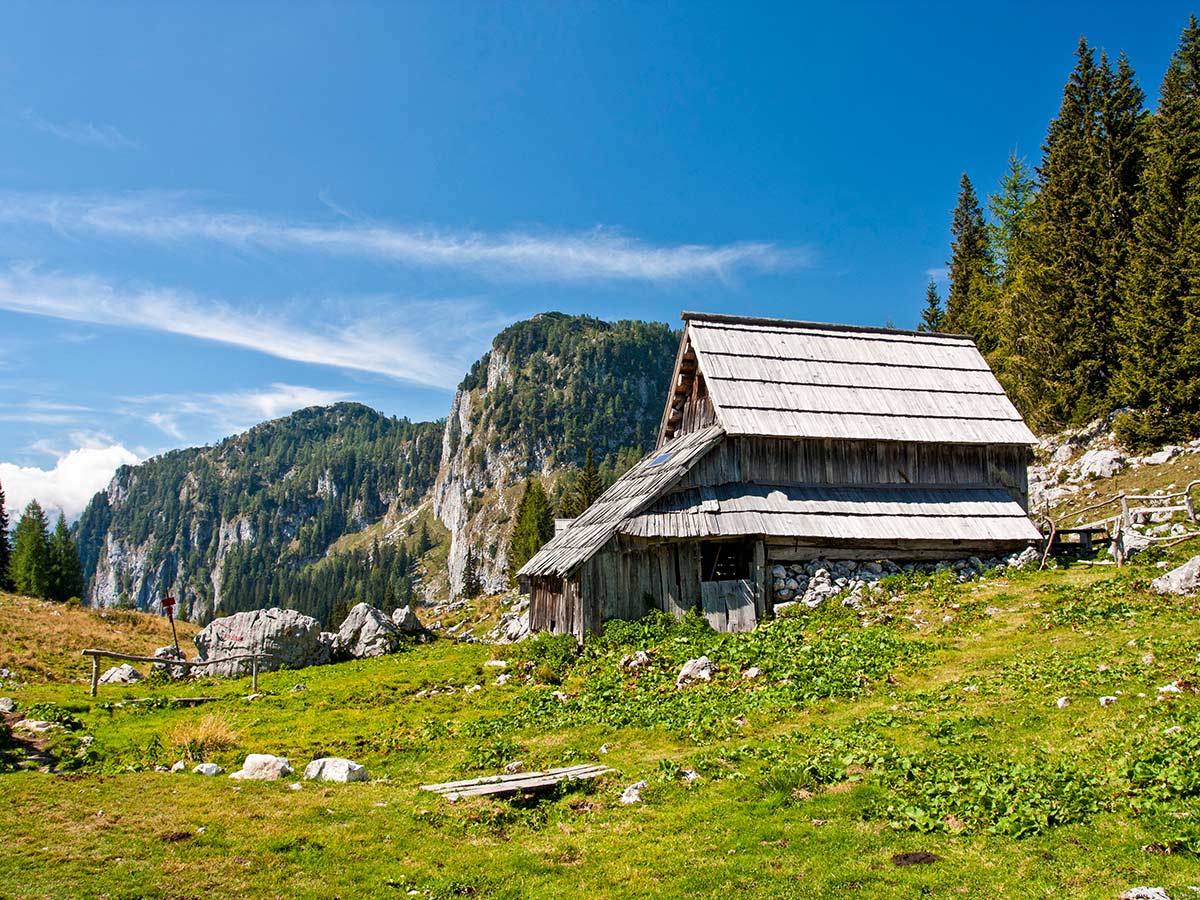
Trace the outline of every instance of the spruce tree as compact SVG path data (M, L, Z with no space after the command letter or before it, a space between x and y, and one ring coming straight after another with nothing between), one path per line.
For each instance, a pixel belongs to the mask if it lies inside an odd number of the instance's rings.
M1049 356L1043 361L1048 413L1054 424L1086 421L1106 409L1117 356L1114 322L1118 303L1117 280L1132 241L1130 206L1141 168L1141 94L1128 63L1122 58L1114 72L1102 54L1099 65L1086 41L1080 39L1076 65L1065 87L1060 112L1047 131L1036 214L1040 260L1035 284L1042 295Z
M508 557L508 568L510 579L515 582L516 572L547 542L554 536L554 519L549 500L539 480L529 477L519 503Z
M580 471L577 489L580 509L580 513L586 510L604 492L604 484L594 460L592 449L587 449L584 467Z
M473 546L469 546L464 563L464 569L462 595L468 599L473 599L481 594L482 586L478 571L476 554Z
M989 276L992 266L988 244L988 233L982 210L973 186L967 174L963 173L956 207L953 214L951 228L952 237L951 258L948 263L950 284L942 326L943 330L972 336L982 351L987 352L994 343L988 306Z
M935 280L931 278L927 286L925 304L917 330L927 332L935 332L940 331L944 314L942 309L941 300Z
M51 561L49 539L45 514L36 500L30 500L15 530L9 569L9 577L14 589L18 593L41 598L49 597L51 580Z
M1122 355L1119 376L1113 392L1115 401L1140 408L1136 415L1119 423L1120 437L1137 447L1147 447L1200 434L1200 183L1200 26L1192 15L1162 81L1157 114L1151 119L1134 227L1135 239L1127 278L1122 281L1124 301L1118 321Z
M60 602L73 598L80 598L84 590L82 568L76 547L67 525L64 515L60 513L54 531L49 540L50 572L49 597Z
M10 590L9 569L11 554L10 524L5 502L5 497L2 484L0 484L0 590Z

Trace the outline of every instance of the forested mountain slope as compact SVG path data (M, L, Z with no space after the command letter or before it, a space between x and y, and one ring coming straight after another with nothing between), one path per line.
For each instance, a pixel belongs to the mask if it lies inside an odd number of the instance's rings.
M483 589L506 585L506 560L517 490L528 474L543 475L561 491L591 448L608 479L652 445L678 336L664 324L616 322L548 313L507 328L463 379L446 422L413 424L352 403L302 410L208 447L179 450L118 471L108 488L92 500L76 527L91 605L157 609L163 593L174 593L181 601L181 614L197 622L233 612L276 605L299 609L329 623L339 609L362 599L387 609L432 591L432 576L420 590L418 560L446 535L431 510L449 527L451 592L460 593L468 549ZM429 571L444 592L446 547L428 560Z
M511 326L496 336L491 350L474 365L456 392L445 427L441 466L434 492L434 510L453 535L448 564L453 593L462 592L469 559L482 588L497 590L506 585L507 546L520 486L527 474L547 475L562 495L562 481L569 481L589 450L610 477L653 447L679 336L664 324L635 321L606 322L589 317L547 313Z
M410 591L411 565L407 545L388 546L371 565L311 568L336 540L380 521L390 509L402 512L416 507L431 487L440 463L442 425L392 419L359 404L344 403L329 407L304 409L211 446L174 451L135 466L121 467L107 489L92 500L76 527L91 605L156 609L165 591L179 597L181 614L197 622L218 614L281 604L326 618L332 605L345 595L362 591L368 577L399 601Z

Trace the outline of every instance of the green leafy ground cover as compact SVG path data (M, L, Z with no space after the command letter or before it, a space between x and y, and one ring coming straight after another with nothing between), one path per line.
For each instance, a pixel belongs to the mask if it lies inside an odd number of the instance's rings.
M1177 898L1200 886L1200 695L1200 617L1196 602L1156 596L1146 586L1159 569L1152 558L1127 569L1078 565L1046 573L1019 573L963 585L912 580L902 600L859 615L835 607L769 623L751 635L716 635L697 619L616 623L578 655L569 642L544 638L505 649L438 642L383 659L261 676L262 697L249 702L247 681L105 687L94 701L79 682L41 682L2 691L71 727L50 740L58 771L0 773L0 897L181 897L563 897L1113 897L1132 885L1157 884ZM416 785L495 770L517 758L528 768L602 761L617 773L537 799L447 802ZM156 773L154 765L204 758L234 769L247 752L279 752L298 766L320 755L344 755L368 765L374 781L351 785L255 783ZM673 683L681 662L703 654L722 666L714 682L677 692ZM621 790L638 779L648 781L641 805L620 805ZM169 703L175 694L220 696L222 701L187 709ZM939 857L929 865L897 866L892 857L920 851ZM650 664L626 673L618 662L634 650L648 650ZM496 686L492 656L507 656L510 683ZM1159 696L1158 686L1184 681L1183 693ZM1170 550L1172 563L1200 550L1194 545Z

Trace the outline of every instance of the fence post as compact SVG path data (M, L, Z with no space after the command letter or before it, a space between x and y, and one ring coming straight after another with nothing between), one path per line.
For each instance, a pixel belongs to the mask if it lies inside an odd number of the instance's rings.
M258 689L258 655L254 654L252 657L252 692L257 693Z
M94 698L97 697L100 672L99 656L92 654L92 669L90 691L90 696Z

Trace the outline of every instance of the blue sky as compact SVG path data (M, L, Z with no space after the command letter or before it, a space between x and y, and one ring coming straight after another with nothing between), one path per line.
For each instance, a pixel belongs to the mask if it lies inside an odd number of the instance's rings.
M914 325L931 272L944 280L950 214L964 169L983 193L993 190L1013 149L1036 162L1047 123L1056 112L1078 37L1129 57L1151 102L1190 7L1172 3L941 4L433 3L4 4L0 13L0 477L13 510L33 496L74 516L119 463L218 438L306 405L353 398L391 414L426 420L444 415L455 383L503 325L544 310L677 322L684 308L867 324Z

